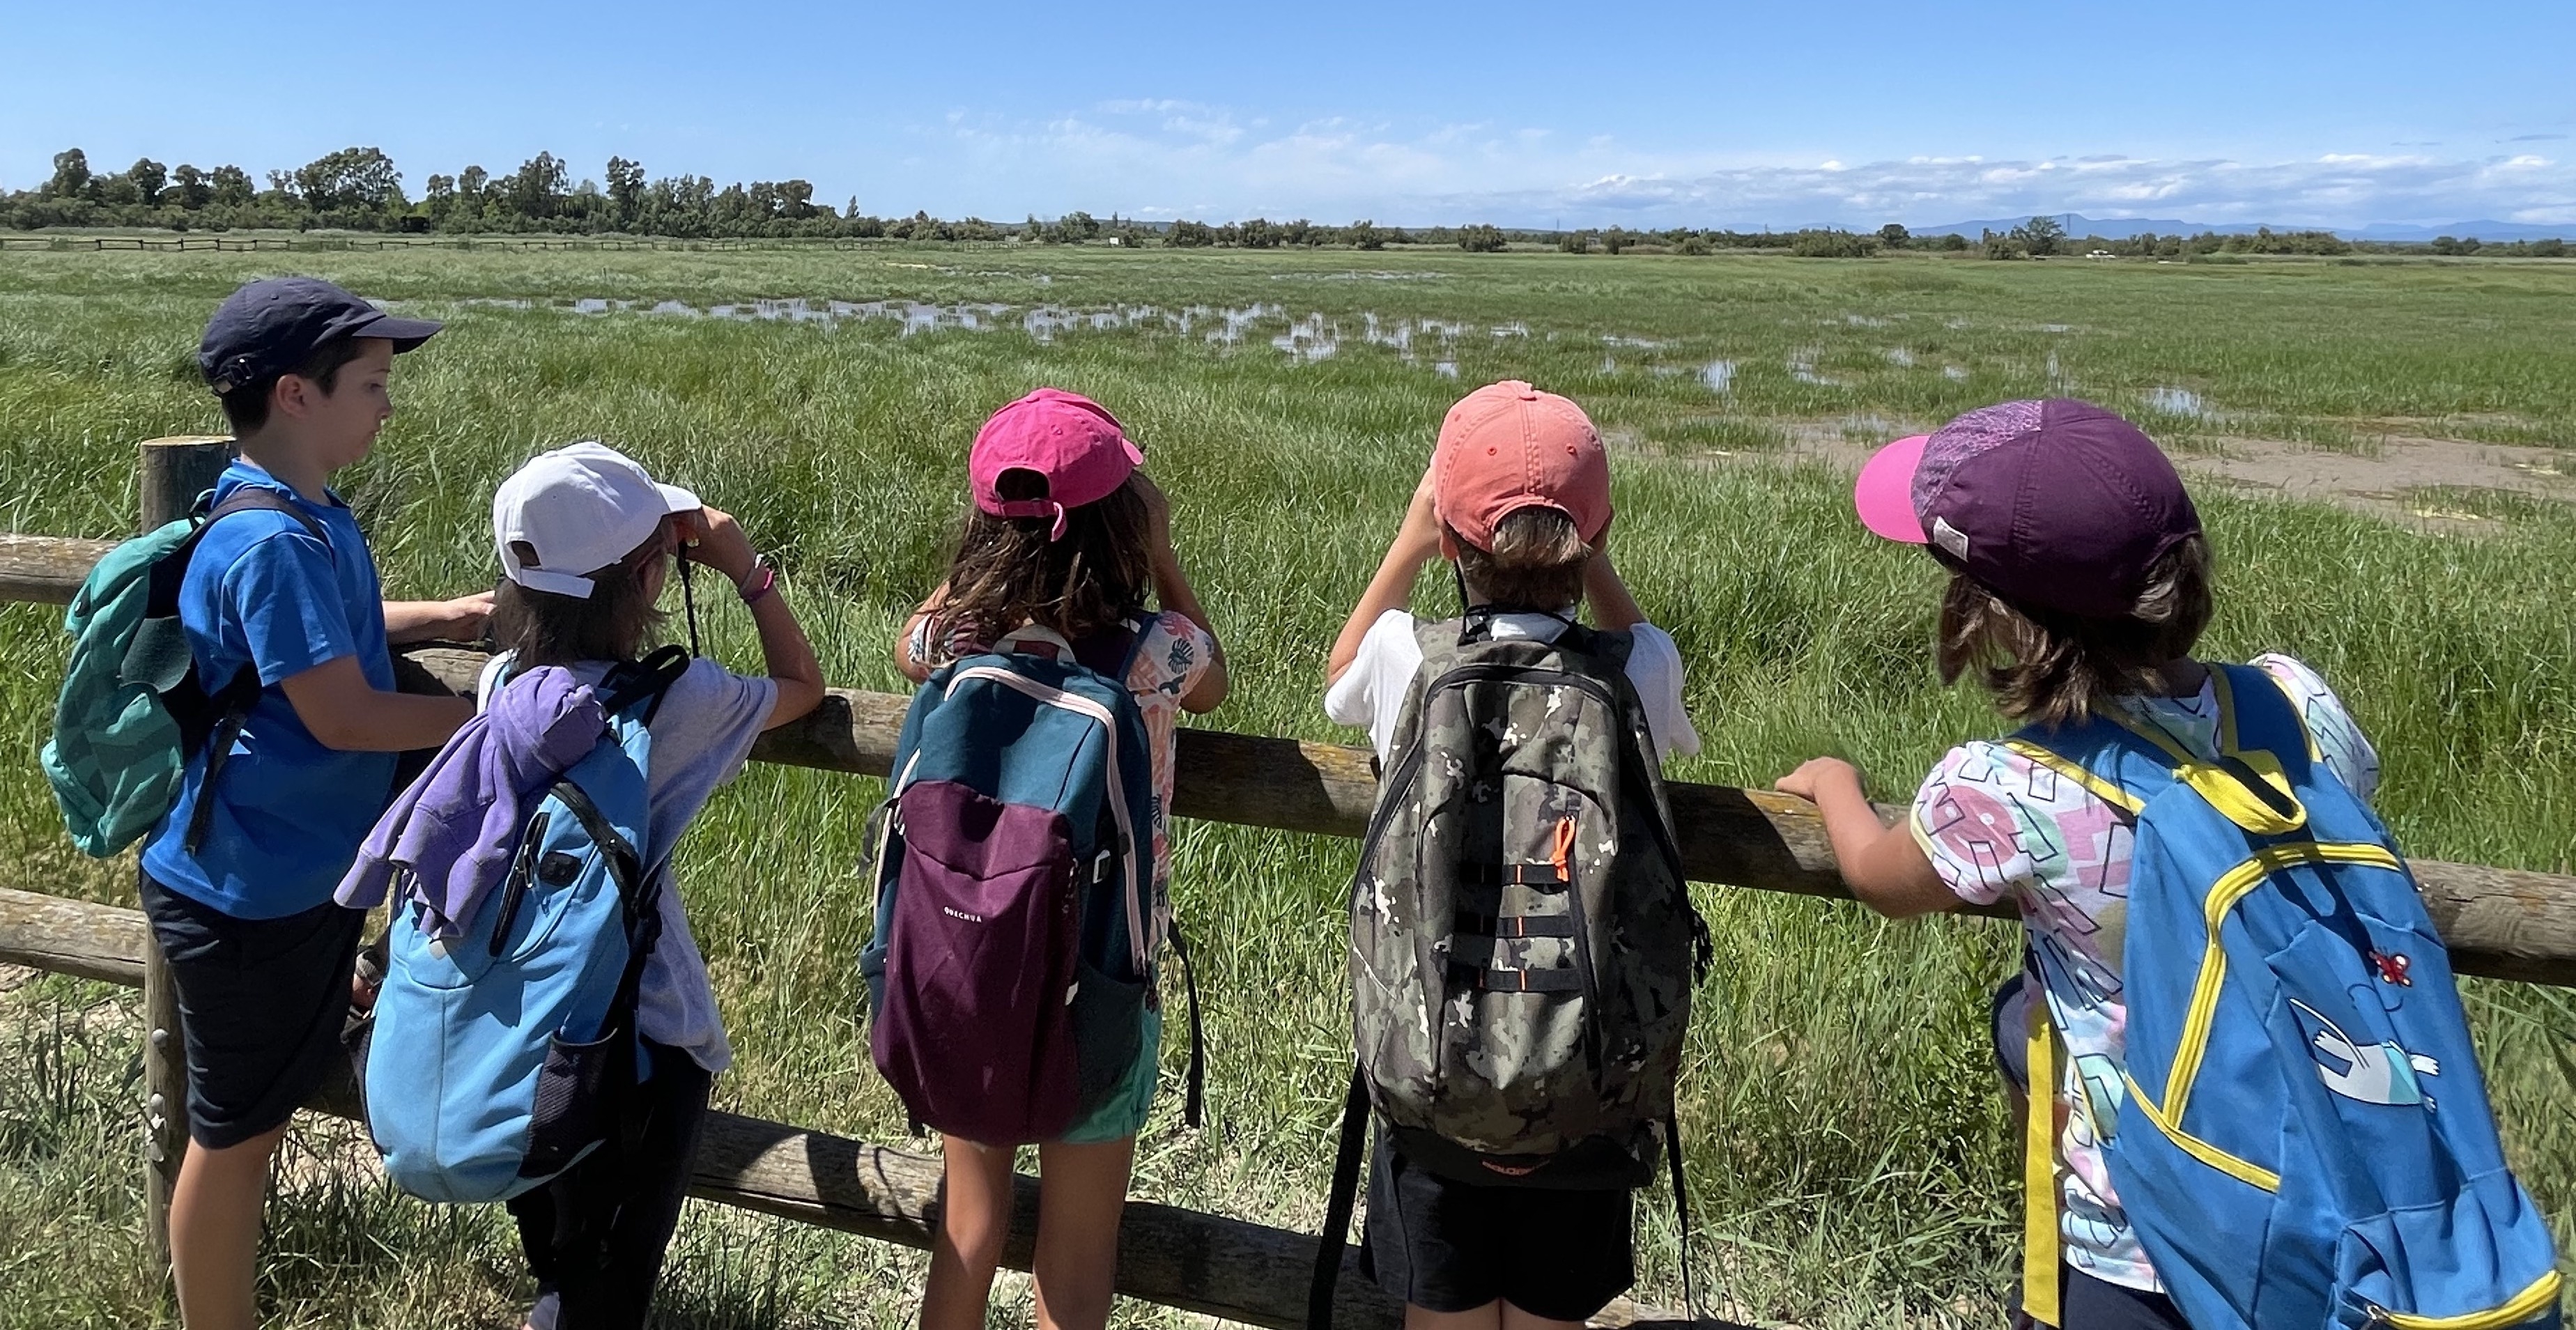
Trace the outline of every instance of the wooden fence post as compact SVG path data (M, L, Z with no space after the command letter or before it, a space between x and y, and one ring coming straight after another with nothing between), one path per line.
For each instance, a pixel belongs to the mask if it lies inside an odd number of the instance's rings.
M145 1044L143 1051L145 1103L146 1278L167 1288L170 1275L168 1215L170 1198L189 1140L184 1053L177 999L165 957L147 932L143 989ZM141 527L145 532L188 514L198 494L212 487L234 454L230 438L179 437L150 440L140 446L139 478Z

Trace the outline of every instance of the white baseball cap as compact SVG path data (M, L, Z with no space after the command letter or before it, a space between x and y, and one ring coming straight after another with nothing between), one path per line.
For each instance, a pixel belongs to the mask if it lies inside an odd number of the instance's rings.
M700 498L683 488L656 483L640 464L603 444L588 440L538 455L501 483L492 502L495 540L505 577L531 589L587 600L595 586L589 574L615 564L651 539L669 515L703 508ZM532 550L535 557L523 564L518 550Z

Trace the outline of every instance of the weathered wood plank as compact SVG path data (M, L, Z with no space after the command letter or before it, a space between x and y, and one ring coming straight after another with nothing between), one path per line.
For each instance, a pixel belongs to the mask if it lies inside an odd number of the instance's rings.
M1181 816L1290 831L1356 837L1364 830L1376 793L1373 756L1364 748L1184 727L1178 734L1175 812ZM2461 973L2576 987L2576 877L2429 860L2412 860L2427 903ZM1805 801L1764 791L1674 781L1670 794L1686 872L1694 881L1848 900L1820 819ZM752 755L760 760L863 775L887 775L906 697L834 688L814 714L762 737ZM469 689L485 657L469 649L440 646L410 649L402 668L407 687Z
M38 892L0 888L0 962L140 988L148 930L140 910L116 908Z
M1184 728L1178 733L1175 811L1182 816L1300 832L1355 837L1363 833L1377 791L1373 755L1365 748ZM2414 859L2427 906L2462 973L2576 987L2576 877ZM1686 873L1695 881L1849 900L1821 820L1805 800L1770 792L1673 781L1669 793ZM753 754L762 760L868 775L887 774L907 698L835 689L814 715L762 737ZM484 657L475 651L441 647L412 650L418 687L434 679L460 691L471 686ZM2009 919L2010 909L1997 906L1974 913Z
M890 1148L735 1114L711 1113L696 1158L691 1193L701 1199L925 1249L936 1232L941 1164L933 1155ZM1306 1290L1315 1250L1313 1235L1148 1201L1133 1201L1122 1214L1117 1288L1127 1296L1277 1330L1296 1330L1304 1324ZM0 960L132 986L141 983L147 929L138 910L0 888ZM1355 1252L1347 1255L1336 1303L1337 1324L1355 1330L1393 1330L1401 1321L1401 1305L1358 1274ZM1025 1175L1016 1178L1015 1214L1003 1264L1026 1271L1034 1255L1038 1183ZM336 1116L357 1117L358 1097L344 1072L307 1106ZM1673 1319L1622 1298L1594 1322L1609 1327Z
M0 534L0 600L59 605L68 604L90 569L117 542L5 534Z

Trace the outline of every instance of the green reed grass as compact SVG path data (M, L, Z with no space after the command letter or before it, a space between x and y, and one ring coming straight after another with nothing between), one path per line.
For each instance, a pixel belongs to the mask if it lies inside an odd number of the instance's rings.
M2576 437L2576 364L2557 314L2576 278L2540 267L2253 265L2232 267L895 248L726 254L50 255L0 257L0 498L16 531L107 536L132 523L136 439L219 428L189 359L204 315L238 281L288 263L454 322L396 375L397 420L346 482L396 597L488 583L490 486L531 452L603 436L731 510L780 558L834 683L893 690L890 633L937 577L964 504L962 453L984 413L1042 381L1093 393L1123 416L1174 501L1177 540L1235 662L1235 698L1207 723L1241 731L1351 740L1319 714L1323 650L1384 547L1447 403L1474 382L1517 375L1578 396L1618 444L1615 552L1643 604L1682 644L1705 753L1673 764L1678 778L1761 784L1818 750L1850 755L1895 800L1949 743L1999 727L1976 695L1937 687L1926 657L1938 572L1858 530L1842 472L1769 453L1799 430L1869 439L2006 397L2068 390L2135 411L2180 449L2261 428L2323 444L2402 431L2532 443ZM1702 1287L1739 1316L1825 1325L1990 1321L2015 1264L2013 1162L1982 1028L1985 996L2016 962L2015 934L1979 921L1886 925L1853 906L1699 886L1720 958L1701 999L1683 1091ZM2222 565L2215 654L2292 650L2337 682L2388 760L2382 808L2416 854L2563 871L2576 856L2576 539L2553 505L2503 505L2467 535L2209 490L2202 499ZM1176 838L1176 897L1201 965L1213 1061L1209 1128L1191 1134L1166 1104L1141 1142L1137 1194L1299 1228L1318 1220L1348 1047L1338 905L1355 853L1350 842L1183 823ZM878 782L757 766L714 802L681 851L682 880L741 1058L717 1092L723 1107L895 1142L903 1120L863 1054L853 957L865 933L861 830ZM123 1028L91 1031L74 1092L11 1076L0 1115L0 1251L0 1324L120 1324L153 1314L131 1271L135 1217ZM407 1204L353 1180L292 1186L273 1210L269 1295L282 1322L314 1325L505 1324L524 1289L502 1221ZM774 1221L693 1206L675 1258L665 1325L898 1324L919 1258ZM2472 996L2514 1156L2553 1211L2576 1205L2576 1139L2557 1053L2576 1016L2558 992L2476 984ZM893 323L748 323L546 308L582 297L712 302L790 297L1008 303L1005 331L902 335ZM121 901L131 870L71 853L31 760L0 762L0 849L17 885ZM64 653L53 610L0 608L0 730L32 756ZM1015 321L1033 305L1242 308L1280 306L1232 346L1155 325L1034 340ZM1676 1234L1661 1190L1640 1197L1642 1298L1677 1302ZM1414 364L1359 338L1367 316L1464 324L1448 354L1417 335ZM713 652L746 669L757 659L743 614L717 595L703 607ZM1268 341L1312 313L1342 330L1339 355L1297 365ZM2197 391L2220 419L2148 411L2159 387ZM124 1000L81 988L79 1012L124 1012ZM1453 593L1426 576L1418 604L1440 611ZM55 1254L79 1250L86 1275L65 1285ZM1725 394L1700 377L1711 360L1734 364ZM1182 1317L1126 1306L1122 1320L1175 1325ZM22 1041L11 1068L49 1067Z

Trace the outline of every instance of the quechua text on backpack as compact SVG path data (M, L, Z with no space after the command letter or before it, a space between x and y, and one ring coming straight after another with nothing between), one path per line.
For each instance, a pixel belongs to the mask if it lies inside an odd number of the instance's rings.
M330 539L321 524L274 488L245 483L216 504L202 495L192 515L121 543L92 567L66 613L65 627L75 639L41 761L75 845L90 856L110 856L154 829L177 801L188 761L206 752L205 784L210 791L261 688L256 668L247 664L230 679L211 683L199 677L178 611L182 585L196 548L214 524L238 513L261 511L286 515L327 547ZM189 853L199 849L215 801L201 795L185 841Z
M2330 770L2286 696L2257 668L2212 665L2219 716L2216 760L2199 758L2153 725L2104 714L2077 728L2024 731L2007 746L2090 790L2121 812L2134 835L2121 970L2126 1014L2124 1068L2078 1062L2057 1075L2052 1037L2034 1026L2032 1118L2026 1129L2031 1208L2025 1301L2038 1314L2053 1305L2058 1236L2054 1117L2044 1085L2083 1096L2119 1199L2166 1291L2195 1330L2296 1326L2441 1330L2487 1330L2557 1324L2559 1283L2551 1237L2535 1204L2508 1170L2445 948L2384 825Z
M1155 792L1146 725L1124 681L1146 629L1134 625L1111 640L1074 645L1026 633L942 667L916 693L898 738L891 797L880 814L874 935L860 957L869 995L871 1056L917 1124L987 1145L1053 1141L1111 1100L1139 1055L1145 1006L1160 1003L1156 966L1163 912L1155 898L1151 840ZM1198 1123L1203 1057L1193 1001L1189 1122Z
M1692 994L1707 952L1705 929L1688 899L1659 765L1626 666L1631 637L1569 624L1553 641L1493 635L1491 613L1472 610L1465 619L1416 625L1424 662L1410 687L1349 898L1350 962L1357 1061L1316 1278L1315 1326L1327 1319L1371 1108L1409 1162L1473 1184L1591 1189L1651 1184L1660 1133L1681 1204L1680 1148L1670 1120Z
M398 893L391 902L388 971L361 1046L367 1122L389 1177L407 1193L436 1202L485 1202L508 1199L553 1179L598 1148L627 1140L639 1126L633 1090L648 1073L634 1021L641 974L661 931L658 899L668 848L648 843L649 721L666 687L688 663L678 648L666 648L643 663L618 666L597 691L609 724L596 746L533 801L503 881L480 895L472 916L448 935L418 901Z

